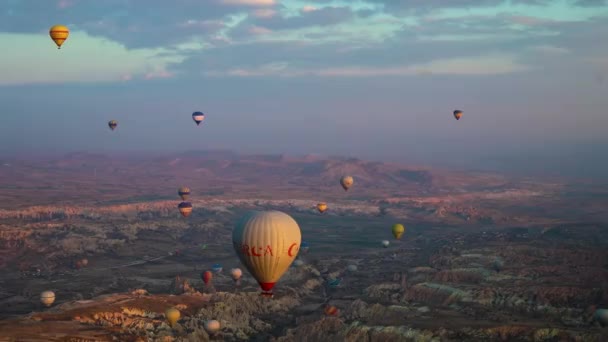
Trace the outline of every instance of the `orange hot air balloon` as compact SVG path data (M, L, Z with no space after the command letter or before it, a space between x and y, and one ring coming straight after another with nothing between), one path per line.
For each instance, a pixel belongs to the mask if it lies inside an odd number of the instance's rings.
M341 176L340 183L341 185L345 191L349 191L347 190L353 185L354 181L353 177L349 176L343 176L342 178Z
M329 305L325 307L324 312L326 315L331 316L337 316L339 312L338 308L334 306L330 305Z
M187 217L191 215L193 208L191 203L189 202L181 202L178 206L178 208L180 212L183 217Z
M210 282L213 276L212 272L210 271L205 271L201 276L202 279L206 285Z
M288 215L279 211L255 211L247 214L238 222L233 231L233 246L242 263L258 282L263 290L262 295L267 296L273 296L271 291L277 282L290 266L297 256L301 241L301 231L296 221Z
M317 204L317 208L320 213L324 213L328 208L327 204L322 202Z
M49 34L51 38L55 43L57 45L58 49L60 49L62 45L67 39L69 35L69 30L66 26L60 25L56 25L52 27L51 27L49 31Z
M216 320L212 320L205 322L204 327L208 334L212 336L215 336L220 329L221 327L220 322Z

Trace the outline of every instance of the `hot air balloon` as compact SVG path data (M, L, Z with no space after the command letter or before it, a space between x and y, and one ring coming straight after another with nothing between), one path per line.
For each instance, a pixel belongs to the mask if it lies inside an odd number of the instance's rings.
M223 268L221 264L217 263L212 266L212 270L216 273L218 273L222 272Z
M301 250L303 254L307 254L309 250L309 244L305 241L304 240L301 244Z
M335 288L339 286L341 282L342 279L340 278L336 278L338 279L329 279L328 282L329 286L333 288Z
M84 258L80 260L83 267L86 267L88 264L88 259L86 258Z
M453 113L454 116L456 120L459 120L461 118L462 114L463 114L461 110L455 110Z
M357 267L357 266L352 264L347 266L347 270L350 272L356 272L358 268Z
M382 244L384 248L388 248L388 247L390 244L391 243L387 240L383 240L382 243Z
M170 324L172 326L176 324L179 319L181 315L180 311L175 308L170 308L165 311L165 316L167 320Z
M41 303L48 307L49 307L54 303L56 296L55 298L55 293L52 291L45 291L41 293L40 298Z
M231 270L231 275L232 279L236 282L242 277L242 270L238 268L235 268Z
M324 310L324 313L329 316L337 316L339 312L339 311L337 308L337 307L331 305L327 305Z
M196 122L197 126L205 119L205 115L201 112L197 112L199 111L195 112L192 115L193 120Z
M405 231L405 227L401 224L394 224L392 227L392 233L396 239L401 239L402 236Z
M108 125L109 127L112 131L116 129L117 125L117 121L116 120L112 120L108 122Z
M341 176L340 183L341 185L345 191L349 191L347 190L353 185L354 181L353 177L349 176L343 176L342 178Z
M55 43L57 45L58 49L60 49L62 45L67 39L69 35L69 30L66 26L60 25L55 25L50 28L49 33L49 34L51 38Z
M206 285L210 282L213 276L212 272L210 271L206 271L201 274L201 277L203 281Z
M189 188L184 186L185 187L180 187L178 190L178 194L181 198L183 201L187 200L190 194L190 190Z
M608 309L597 309L594 314L593 318L597 321L603 326L608 326Z
M214 336L219 331L221 327L220 323L216 320L210 320L206 322L205 321L204 327L206 331L209 335Z
M296 221L288 215L279 211L255 211L247 214L238 222L233 231L233 246L241 261L258 282L263 290L261 295L272 296L272 290L276 283L290 266L297 256L301 241L301 231Z
M183 217L187 217L191 215L192 211L192 204L189 202L181 202L178 206L178 208L180 212Z
M325 203L322 202L317 204L317 208L320 213L324 213L327 209L328 208L326 203Z

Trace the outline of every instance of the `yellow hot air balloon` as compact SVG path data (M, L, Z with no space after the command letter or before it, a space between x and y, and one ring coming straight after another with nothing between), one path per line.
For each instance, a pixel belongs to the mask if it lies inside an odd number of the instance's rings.
M247 214L238 222L233 231L233 245L238 256L247 269L259 283L263 291L261 295L272 296L271 290L295 259L299 251L301 240L301 231L296 221L288 215L279 211L254 211Z
M49 31L49 34L51 38L55 43L57 45L58 49L60 49L62 45L67 39L69 35L69 30L66 26L60 25L56 25L52 27L51 27Z
M405 227L401 224L394 224L392 227L392 232L394 236L396 239L400 239L404 233L405 231Z
M170 308L166 310L165 315L165 316L167 320L170 324L171 326L175 325L181 316L180 311L174 308Z
M344 176L340 179L340 183L341 185L344 189L346 191L353 185L354 181L353 177L349 176Z
M55 298L55 293L52 291L43 291L40 296L40 300L45 306L49 307L54 303L56 296Z
M327 204L322 202L317 204L317 208L320 213L324 213L327 209L328 208Z

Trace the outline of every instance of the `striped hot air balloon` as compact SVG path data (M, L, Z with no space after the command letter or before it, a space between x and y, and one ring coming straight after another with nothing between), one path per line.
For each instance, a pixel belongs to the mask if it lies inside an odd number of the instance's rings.
M191 203L189 202L181 202L180 204L179 202L178 208L180 212L183 217L187 217L191 215L192 211L193 208Z
M238 222L233 231L233 246L242 263L258 282L263 291L261 295L272 296L272 289L296 258L299 251L301 240L301 231L296 221L288 215L279 211L255 211L247 214Z
M49 34L51 38L55 43L57 46L59 50L63 44L67 39L69 35L69 30L66 26L62 25L55 25L50 28L49 33Z
M178 189L178 194L181 198L184 201L188 199L190 195L190 189L187 187L183 186Z
M205 117L204 113L200 112L196 111L198 112L194 112L192 115L193 120L196 122L197 126L205 119Z

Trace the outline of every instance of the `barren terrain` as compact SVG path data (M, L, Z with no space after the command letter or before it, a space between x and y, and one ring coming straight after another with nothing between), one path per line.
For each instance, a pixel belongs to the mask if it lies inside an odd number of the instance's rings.
M608 329L592 318L596 308L608 308L608 185L547 179L515 178L497 174L428 169L340 158L269 156L243 156L221 151L188 153L180 156L127 158L78 153L55 159L5 159L0 166L0 341L166 341L245 340L268 341L607 341ZM229 268L242 267L232 248L231 231L238 216L251 209L278 209L295 217L311 250L298 256L303 265L294 265L277 284L274 299L261 298L255 280L245 271L241 285L236 287L228 275ZM192 190L193 215L186 219L179 216L177 189L184 184ZM199 278L201 272L220 262L225 270L206 287ZM162 312L173 305L181 309L182 317L175 327L168 326ZM43 290L53 290L58 297L52 308L42 308L38 297ZM203 328L205 320L217 319L223 327L218 335L210 338ZM395 221L407 226L402 241L394 240L389 229ZM346 193L337 181L345 173L353 176L356 184ZM320 215L314 208L318 201L328 202L329 211ZM324 314L326 304L339 308L338 316ZM88 259L86 267L75 267L76 260ZM381 248L384 238L391 241L389 248ZM338 286L329 286L333 279L343 279Z

